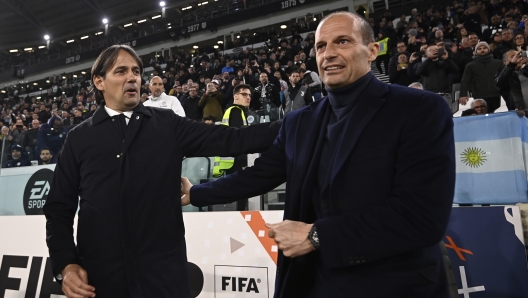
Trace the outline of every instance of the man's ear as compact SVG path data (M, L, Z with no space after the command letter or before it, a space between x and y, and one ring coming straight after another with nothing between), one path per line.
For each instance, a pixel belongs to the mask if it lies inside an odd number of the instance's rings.
M373 42L368 45L369 54L368 61L371 62L375 60L377 58L380 48L379 44L377 42Z
M104 81L103 77L97 75L93 77L94 85L98 90L103 91L104 91Z

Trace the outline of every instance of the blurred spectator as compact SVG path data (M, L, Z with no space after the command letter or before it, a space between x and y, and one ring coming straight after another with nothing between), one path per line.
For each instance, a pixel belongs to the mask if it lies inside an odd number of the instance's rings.
M407 87L412 88L422 90L424 89L422 84L418 82L414 82L412 83Z
M423 62L417 65L416 74L422 77L423 81L424 89L433 92L437 93L443 97L450 106L452 101L451 90L451 85L449 81L449 74L453 74L458 73L459 69L457 65L448 57L448 53L444 50L443 52L439 52L437 45L427 47L427 59Z
M390 58L389 65L389 75L392 69L396 69L397 64L398 66L399 55L401 54L405 54L408 58L410 57L410 53L407 50L407 45L402 41L401 41L397 43L396 49L397 49L395 54Z
M407 53L402 53L396 58L398 58L397 65L393 68L390 69L389 76L389 82L392 84L396 84L404 86L408 86L413 80L412 79L408 74L408 69L407 71L408 63L408 58L406 54Z
M477 33L473 32L469 32L468 37L469 47L471 48L472 52L474 52L477 44L478 44L479 40Z
M167 95L164 91L165 89L163 81L165 81L158 76L154 76L150 82L150 86L151 95L148 100L144 102L144 106L156 107L166 109L170 109L174 111L174 113L182 117L185 117L185 112L180 102L176 97Z
M47 147L58 156L59 156L67 134L67 129L63 125L62 118L55 116L50 118L46 124L41 125L40 130L39 128L36 150L39 153L41 148Z
M42 147L40 151L40 156L39 165L42 165L53 164L57 162L52 159L54 158L52 153L50 149L46 147Z
M67 127L71 125L71 118L70 120L71 115L70 115L69 111L62 110L60 117L63 119L63 124L66 128Z
M13 135L13 144L17 144L23 146L21 147L25 148L29 142L27 136L25 132L27 129L24 125L22 120L19 118L13 126L11 132L12 137Z
M203 108L198 105L199 104L200 98L198 95L196 87L191 87L189 90L189 94L185 101L183 103L183 107L187 118L197 121L201 121L203 116Z
M488 112L488 107L486 101L482 99L475 99L471 104L471 109L475 110L476 111L478 115L487 114Z
M205 124L210 125L214 125L216 120L214 117L210 116L207 116L202 119L202 120Z
M504 53L505 53L510 50L514 49L513 40L513 33L511 29L504 29L502 32L502 41L500 45L496 47L493 53L495 59L502 59Z
M521 51L526 51L527 49L528 44L527 43L526 38L523 33L516 33L514 37L514 50Z
M266 109L265 113L270 111L265 107L269 107L271 109L280 107L280 94L279 87L273 84L268 81L268 75L264 72L262 72L259 77L260 83L254 90L251 102L251 107L255 110L259 110L264 107ZM271 120L273 121L277 119Z
M489 45L485 42L481 42L477 44L474 54L473 61L467 65L461 81L460 96L460 104L465 105L468 100L468 92L470 89L474 98L483 98L487 103L490 113L492 113L500 107L501 97L499 88L495 86L494 81L496 74L498 74L503 64L500 60L493 59L493 55L491 54Z
M13 144L13 138L9 129L6 125L1 128L0 141L0 145L2 150L0 150L1 159L1 163L0 164L3 165L7 162L8 157L11 151L10 151Z
M506 103L508 110L528 110L528 104L524 98L528 98L528 78L523 74L527 73L526 69L521 67L528 62L528 58L522 57L521 52L510 50L504 54L503 61L500 73L495 78L495 85L500 88L500 92Z
M497 47L501 44L502 40L502 36L501 32L495 32L492 37L491 43L490 44L490 48L492 52L494 51L496 47Z
M4 166L4 168L9 168L26 166L30 166L31 164L27 157L27 152L18 144L16 144L11 147L11 159L7 161L7 162Z
M377 42L379 43L380 49L378 53L378 55L376 59L376 66L380 74L384 73L381 67L381 63L384 62L385 74L388 75L390 55L391 53L391 42L392 42L389 37L384 34L386 33L380 32L378 34L378 38Z
M35 160L36 156L35 155L35 149L37 144L38 136L38 132L40 127L40 123L38 120L34 119L33 121L32 119L31 127L25 132L27 136L28 142L25 148L26 151L28 152L29 156L28 156L30 160Z
M284 93L284 99L283 103L284 111L284 115L301 108L311 104L313 100L310 89L306 86L300 83L300 76L299 71L293 70L289 78L291 86L288 89L288 91Z
M203 116L211 116L217 119L222 119L223 111L222 107L224 104L224 97L222 93L216 89L213 83L207 83L205 94L201 98L198 103L199 107L203 108Z
M173 89L170 91L169 95L176 97L180 102L182 105L185 99L185 96L183 91L183 87L179 85L175 85Z
M313 96L315 100L319 100L322 96L321 97L322 88L322 84L318 74L314 72L301 68L299 69L299 74L302 81L301 83L308 87L310 92Z
M149 97L148 93L141 93L140 101L143 103L148 100L148 95Z
M84 116L84 119L88 119L88 118L92 117L96 110L98 106L96 105L98 104L92 104L90 105L90 109L86 114L82 115Z
M498 33L500 34L504 28L501 23L501 17L497 15L495 15L491 17L491 23L489 27L483 31L482 37L481 39L491 44L493 42L494 36Z

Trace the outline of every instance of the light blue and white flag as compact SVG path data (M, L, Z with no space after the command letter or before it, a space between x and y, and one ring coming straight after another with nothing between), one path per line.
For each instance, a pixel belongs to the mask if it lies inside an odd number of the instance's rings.
M528 179L527 175L528 163L528 120L524 117L520 118L515 112L502 113L454 118L454 123L456 170L455 203L482 204L513 204L519 202L528 202Z

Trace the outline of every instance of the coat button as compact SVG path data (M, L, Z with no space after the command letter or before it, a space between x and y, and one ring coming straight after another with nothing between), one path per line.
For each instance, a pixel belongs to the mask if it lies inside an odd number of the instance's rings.
M120 155L118 153L117 158L120 158Z
M136 120L139 120L139 116L138 117L137 115Z

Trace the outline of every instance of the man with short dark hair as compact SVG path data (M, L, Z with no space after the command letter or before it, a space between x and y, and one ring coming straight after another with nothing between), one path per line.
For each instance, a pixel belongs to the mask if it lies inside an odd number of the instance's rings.
M42 165L54 164L56 162L52 162L53 156L53 155L50 149L46 147L42 147L40 151L40 159L39 164Z
M502 35L502 39L501 44L495 47L493 51L493 55L495 59L499 59L499 60L503 58L503 54L510 50L514 49L513 37L513 30L509 29L503 29L501 35Z
M241 130L222 126L208 126L177 115L171 110L144 106L140 101L140 87L143 68L142 60L130 46L114 45L102 51L91 69L92 87L99 106L94 115L70 131L54 172L53 180L44 209L46 220L47 241L54 277L62 283L62 289L68 297L112 297L190 297L183 219L180 204L180 185L174 182L180 178L182 157L211 156L237 156L245 153L262 151L268 148L277 134L278 124L256 125ZM78 207L77 244L73 241L73 224Z
M457 74L459 70L458 66L449 58L448 53L445 49L443 54L439 56L438 48L436 45L432 45L427 48L427 59L416 66L416 75L421 76L423 81L424 89L441 95L450 107L452 104L451 85L449 81L449 74Z
M444 261L439 245L445 234L453 201L455 178L455 159L452 114L439 95L402 86L384 84L373 75L370 67L379 50L371 27L364 19L350 12L337 12L327 16L320 22L316 32L315 44L319 74L330 95L284 117L279 135L271 147L257 159L255 165L209 183L192 186L186 179L182 179L183 204L191 203L196 206L226 203L264 193L286 182L284 222L266 225L279 250L275 291L275 298L309 297L449 297Z
M198 105L201 97L199 95L198 97L197 87L193 86L189 88L189 94L184 103L183 102L183 107L187 118L197 121L201 121L203 116L203 108Z
M253 95L251 101L251 107L255 110L263 109L265 114L270 115L271 109L277 109L281 105L280 100L280 92L277 86L268 81L268 74L265 72L260 72L259 79L260 83L254 90ZM278 120L278 115L276 117Z
M479 42L475 48L473 60L475 61L468 63L462 77L460 91L460 104L465 105L469 99L468 92L470 90L474 98L481 98L485 100L489 108L489 112L492 113L500 107L501 100L500 89L495 86L494 79L501 69L502 64L500 60L493 59L488 43L484 42Z
M523 57L521 51L510 50L503 54L503 64L500 71L496 76L494 81L496 86L500 89L501 96L503 97L509 110L521 110L528 114L528 80L526 67L522 67L528 63L528 57Z
M311 93L307 86L300 84L300 76L299 71L293 70L289 77L291 86L288 88L287 92L284 92L285 97L284 102L284 113L285 115L295 110L299 109L308 105L313 102L312 94Z

